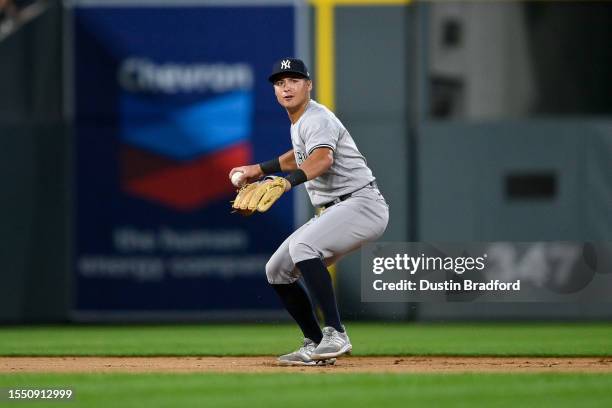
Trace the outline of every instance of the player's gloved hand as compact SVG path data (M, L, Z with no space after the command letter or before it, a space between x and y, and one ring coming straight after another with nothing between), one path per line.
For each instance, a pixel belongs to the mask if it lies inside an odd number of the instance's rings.
M232 203L232 209L242 215L247 216L252 215L255 211L262 212L268 211L273 204L281 197L283 193L291 188L290 183L285 178L273 176L267 176L264 180L244 185L239 191L235 199Z

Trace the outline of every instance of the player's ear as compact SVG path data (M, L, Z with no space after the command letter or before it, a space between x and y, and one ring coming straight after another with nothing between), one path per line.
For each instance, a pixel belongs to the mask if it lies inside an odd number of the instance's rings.
M312 80L307 80L308 84L308 90L311 91L312 91Z

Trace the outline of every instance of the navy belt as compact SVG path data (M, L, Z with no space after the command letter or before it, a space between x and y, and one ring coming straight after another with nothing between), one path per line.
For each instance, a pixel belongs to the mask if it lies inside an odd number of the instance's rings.
M377 185L375 181L371 182L365 186L355 191L341 196L332 201L321 206L322 209L326 209L340 202L344 201L349 198L355 193L365 187L370 186L376 188L377 188Z

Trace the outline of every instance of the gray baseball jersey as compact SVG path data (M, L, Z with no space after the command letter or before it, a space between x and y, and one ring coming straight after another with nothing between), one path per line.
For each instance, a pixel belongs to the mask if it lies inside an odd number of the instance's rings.
M329 109L311 99L305 111L297 122L291 126L291 138L296 161L299 167L316 148L325 147L332 149L334 161L329 170L322 175L305 183L306 189L314 206L320 206L346 194L351 193L367 185L375 179L363 156L359 151L352 137L336 116Z

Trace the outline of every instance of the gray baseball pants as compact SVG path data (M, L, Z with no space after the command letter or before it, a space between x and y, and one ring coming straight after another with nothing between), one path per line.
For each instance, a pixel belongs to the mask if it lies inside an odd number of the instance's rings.
M388 223L389 213L388 205L377 187L367 186L354 193L349 198L330 207L321 214L312 218L289 236L271 257L266 265L266 273L269 284L289 284L299 279L300 271L295 267L296 263L306 260L316 258L322 259L326 265L334 264L342 257L351 252L358 249L365 243L378 239L384 232Z

